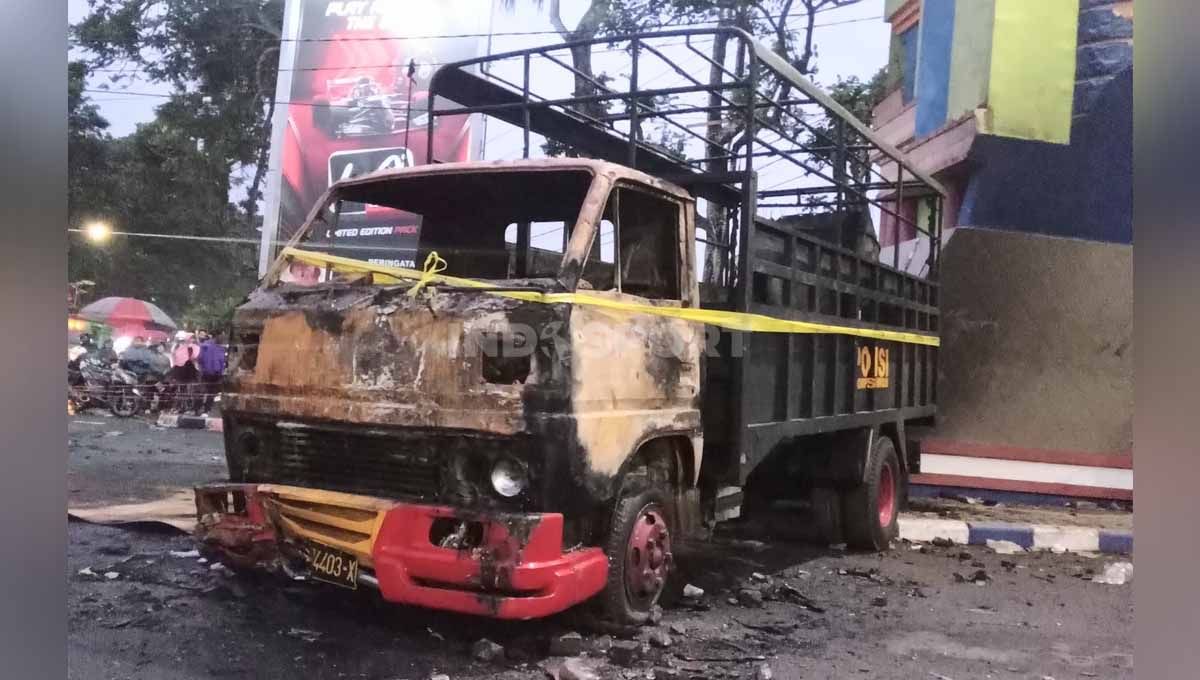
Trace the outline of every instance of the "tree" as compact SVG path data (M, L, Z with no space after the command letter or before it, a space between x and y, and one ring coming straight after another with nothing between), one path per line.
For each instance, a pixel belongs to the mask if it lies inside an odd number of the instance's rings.
M204 145L205 153L224 166L228 174L238 168L255 168L242 205L245 224L252 230L268 163L278 57L278 41L281 36L283 0L91 0L91 13L71 30L78 46L88 51L87 66L94 71L111 73L109 81L120 82L140 77L173 85L175 93L164 106L193 114L189 116L173 115L174 123Z
M196 317L219 318L221 314L205 312L250 288L255 279L254 247L231 239L254 238L261 187L266 173L283 0L90 0L90 14L70 29L77 46L85 50L86 57L71 65L68 91L70 216L73 227L92 219L104 219L121 231L179 236L203 236L231 240L214 242L116 236L101 248L74 238L67 257L71 278L96 280L95 296L124 295L152 300L178 319L192 308ZM84 91L89 80L115 83L140 79L169 84L173 91L156 110L156 117L125 138L113 139ZM244 200L235 206L228 201L235 171L254 169Z
M855 4L861 0L671 0L670 5L677 16L704 17L720 25L739 28L766 41L772 50L804 76L812 76L818 71L814 62L818 55L818 46L814 38L817 15L822 12ZM710 172L726 172L729 168L730 160L745 143L746 122L740 109L724 112L715 109L724 102L715 92L709 98L705 135L710 140L705 167ZM731 238L730 219L727 209L712 202L707 202L707 240L727 244ZM720 66L728 67L729 34L717 34L713 41L708 79L709 86L718 85L727 77ZM711 283L722 281L729 270L728 249L706 248L703 280ZM771 108L763 117L763 122L791 137L802 137L801 123L784 117L780 108ZM787 80L771 79L756 84L756 90L767 93L767 98L778 103L786 102L791 94L791 85ZM739 79L746 76L745 55L739 50L733 57L732 70ZM788 21L795 16L803 18L803 28L794 29Z
M75 61L68 68L68 150L69 224L79 228L91 220L102 220L125 232L227 237L241 230L241 214L228 200L229 182L225 164L198 149L189 129L193 113L172 105L160 107L154 121L139 126L136 132L124 138L112 138L107 132L108 125L83 90L89 72L85 64ZM202 242L133 237L114 237L107 244L97 245L75 236L68 251L69 280L88 279L97 282L93 297L112 295L130 296L154 301L175 317L192 305L244 291L254 280L253 249L241 243Z
M870 121L874 107L880 103L888 92L888 68L885 64L869 80L864 81L855 76L844 78L838 77L828 89L829 96L860 121ZM812 123L813 130L805 132L802 147L808 149L815 159L831 165L834 161L831 140L837 140L837 123L827 117ZM851 178L861 181L867 181L870 170L870 159L867 150L851 151L847 152L848 170Z

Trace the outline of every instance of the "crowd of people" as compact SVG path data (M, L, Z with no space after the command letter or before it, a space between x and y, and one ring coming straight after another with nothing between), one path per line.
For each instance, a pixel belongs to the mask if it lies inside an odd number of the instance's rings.
M221 380L226 368L226 348L221 338L201 329L195 332L180 331L169 345L166 341L148 343L145 337L137 336L119 353L114 350L111 342L97 347L90 335L84 334L74 357L69 354L69 361L75 360L81 352L94 353L101 358L137 375L141 384L161 383L163 388L158 410L170 412L192 411L199 415L206 415L212 410L220 389Z

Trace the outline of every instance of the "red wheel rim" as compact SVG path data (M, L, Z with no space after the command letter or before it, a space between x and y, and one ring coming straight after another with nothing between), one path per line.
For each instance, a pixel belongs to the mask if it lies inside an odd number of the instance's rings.
M878 488L877 503L880 526L885 527L890 526L895 514L896 497L895 476L891 466L885 463L881 468Z
M658 506L651 504L642 509L634 523L630 533L626 554L625 583L626 591L630 601L641 608L649 608L662 590L669 570L672 557L668 527Z

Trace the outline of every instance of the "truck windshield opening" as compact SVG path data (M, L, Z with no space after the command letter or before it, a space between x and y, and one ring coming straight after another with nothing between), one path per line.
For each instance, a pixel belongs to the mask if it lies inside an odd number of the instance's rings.
M406 245L393 246L400 261L385 261L381 263L419 268L429 253L436 251L446 262L445 275L491 281L557 278L563 255L594 175L588 171L562 170L554 171L491 171L404 176L342 187L302 241L302 247L352 258L365 259L355 224L363 213L388 214L396 224L394 233L413 235ZM316 274L304 278L293 273L292 282L324 278Z

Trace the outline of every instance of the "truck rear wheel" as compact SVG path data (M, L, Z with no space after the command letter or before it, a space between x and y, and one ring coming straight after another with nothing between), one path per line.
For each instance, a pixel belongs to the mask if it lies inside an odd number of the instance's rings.
M864 483L845 492L842 497L842 524L847 544L855 548L869 550L883 550L898 536L898 520L903 484L903 473L891 438L878 435L868 458Z
M627 624L642 624L648 621L667 584L672 567L670 506L667 495L661 488L649 487L634 493L623 494L616 502L605 547L609 562L609 568L606 586L600 595L602 608L607 617L618 623Z

